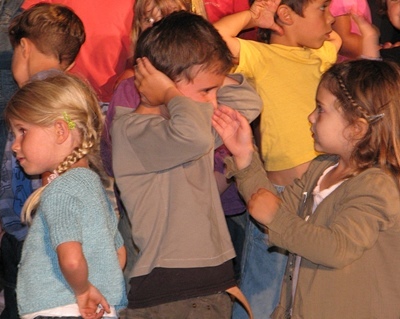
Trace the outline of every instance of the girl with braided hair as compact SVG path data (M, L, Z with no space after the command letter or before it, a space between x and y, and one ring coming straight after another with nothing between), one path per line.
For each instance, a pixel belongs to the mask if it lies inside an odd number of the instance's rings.
M73 317L81 317L89 319L105 317L118 318L118 310L126 306L125 286L122 271L125 261L125 251L122 238L117 229L117 218L101 181L105 181L99 153L99 144L103 123L103 119L96 95L86 83L75 77L57 72L41 80L34 80L22 87L12 98L6 108L5 115L15 137L12 147L14 154L27 174L33 175L51 172L49 183L32 194L23 207L24 220L31 224L23 249L17 283L17 296L19 312L22 318Z
M400 274L398 270L400 259L400 198L399 194L400 170L400 68L396 64L374 60L356 60L335 65L323 74L316 96L316 108L308 117L316 151L326 153L312 161L308 170L281 194L277 194L272 184L268 179L257 154L253 147L249 125L236 111L222 107L213 115L214 126L233 155L228 163L228 176L235 176L241 192L248 204L249 213L269 232L269 242L290 251L280 301L271 318L342 318L398 318L400 314Z

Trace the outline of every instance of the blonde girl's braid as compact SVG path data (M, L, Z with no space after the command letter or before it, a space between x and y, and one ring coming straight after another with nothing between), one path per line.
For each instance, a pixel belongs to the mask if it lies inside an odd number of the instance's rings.
M16 92L7 105L5 112L5 118L8 120L12 118L21 120L25 122L40 126L47 127L51 125L57 120L62 119L66 121L70 130L78 130L81 140L81 144L73 150L58 166L55 171L59 175L63 174L74 164L86 156L90 168L100 175L102 181L107 187L108 178L104 171L101 160L100 153L100 138L103 127L103 118L96 94L88 84L77 77L59 72L55 72L42 79L33 81L28 83ZM37 208L40 202L40 197L46 185L38 189L29 197L24 206L22 213L24 221L29 222L33 213Z

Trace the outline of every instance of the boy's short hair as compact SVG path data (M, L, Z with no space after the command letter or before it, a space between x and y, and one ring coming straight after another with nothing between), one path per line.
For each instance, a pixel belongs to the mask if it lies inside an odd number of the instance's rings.
M233 58L226 44L213 25L206 20L201 16L184 11L178 11L171 14L154 24L154 26L144 31L139 37L136 48L135 59L141 57L147 57L154 66L174 81L178 81L184 79L191 82L196 75L192 73L193 66L201 66L200 70L210 70L214 73L219 74L227 74L233 65Z
M73 10L65 6L57 4L39 3L22 12L12 20L8 29L10 41L13 47L18 46L22 38L26 38L33 42L39 51L47 55L55 56L59 61L62 66L67 67L73 63L81 47L85 40L85 32L83 23Z

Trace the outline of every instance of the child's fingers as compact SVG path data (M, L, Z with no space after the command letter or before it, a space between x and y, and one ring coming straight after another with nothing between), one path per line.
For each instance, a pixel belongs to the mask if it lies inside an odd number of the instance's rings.
M154 73L158 71L146 57L142 57L144 58L141 58L142 62L142 64L147 73L150 74Z

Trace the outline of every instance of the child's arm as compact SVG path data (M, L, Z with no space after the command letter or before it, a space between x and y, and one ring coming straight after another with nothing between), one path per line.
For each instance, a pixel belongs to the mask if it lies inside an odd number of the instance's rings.
M88 268L86 260L83 254L82 247L79 242L66 242L57 246L57 250L59 265L64 277L74 292L80 312L83 318L88 319L98 319L102 317L105 311L110 313L110 306L102 294L88 281ZM97 312L100 304L104 308Z
M351 19L352 19L350 14L344 14L335 18L335 22L332 26L334 30L338 33L342 40L343 41L341 49L341 54L348 57L352 59L356 59L361 55L362 49L362 38L359 34L351 32Z
M246 118L237 111L225 106L221 106L215 110L212 119L212 124L214 128L221 137L225 145L233 155L236 165L239 170L243 169L250 165L254 149L252 141L252 134L250 126Z
M235 58L239 58L240 52L240 45L239 41L236 37L240 31L255 27L259 27L273 30L281 34L283 31L281 27L275 23L274 16L280 1L281 0L255 0L250 9L230 15L224 17L215 23L214 22L214 27L218 30L222 37L226 42L231 52Z
M357 24L361 33L362 43L362 50L361 57L369 59L380 59L379 33L376 28L371 24L362 16L357 15L353 13L353 19Z
M117 251L117 254L119 262L121 269L124 269L126 264L126 250L125 246L121 246Z
M337 53L340 49L342 45L342 39L339 35L339 34L334 31L332 31L329 36L329 41L334 44L335 48Z
M213 117L213 126L220 135L225 145L233 155L237 170L244 170L249 167L253 160L253 156L257 156L252 141L252 134L250 126L247 120L238 112L226 106L222 106L215 111ZM251 196L252 188L249 193L242 193L248 203L249 212L257 221L264 225L269 224L275 216L280 205L280 199L271 192L261 186L267 185L268 181L266 177L260 176L260 187L256 186L255 191ZM243 177L244 181L247 178Z

